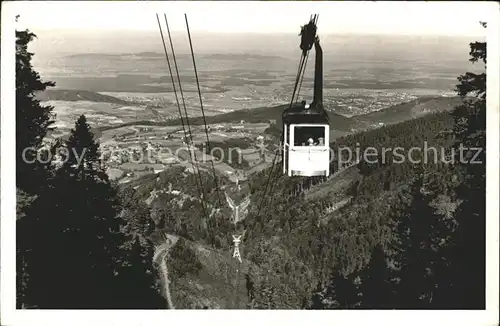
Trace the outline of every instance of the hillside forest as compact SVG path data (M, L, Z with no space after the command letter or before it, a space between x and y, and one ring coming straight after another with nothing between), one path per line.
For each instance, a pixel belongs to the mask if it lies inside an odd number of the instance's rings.
M381 156L383 148L401 147L407 150L424 145L444 150L445 159L417 163L397 161L391 152L376 162L361 159L352 169L354 177L348 183L343 196L328 190L335 182L326 178L292 178L282 175L279 167L262 171L248 180L248 194L251 199L248 216L235 226L227 219L231 212L215 186L229 186L228 180L204 171L201 176L207 205L200 205L196 177L179 168L148 176L124 186L110 181L101 162L98 142L83 114L76 122L68 139L49 143L51 153L68 153L64 164L43 164L35 159L36 151L22 152L29 147L39 150L46 146L45 137L54 127L53 107L42 105L34 94L56 85L42 79L32 66L28 44L37 36L26 30L16 32L16 86L17 280L17 307L51 309L74 308L165 309L160 272L152 256L166 233L180 237L167 258L176 307L193 308L192 295L175 296L176 286L184 279L198 277L210 256L197 256L194 247L203 246L217 253L232 252L231 232L246 230L243 246L245 273L240 282L247 285L249 296L247 307L257 309L485 309L485 257L486 69L480 74L466 72L458 78L456 91L463 101L451 112L438 112L384 127L355 133L337 139L330 145L334 150L343 147L377 148ZM470 64L486 66L486 42L471 42L470 47ZM152 200L151 192L169 187L182 191L182 198L164 191ZM347 204L336 210L328 210L333 203L347 198ZM76 160L85 149L83 164L77 165ZM422 152L413 152L414 160L424 157ZM318 189L327 189L317 196L308 195ZM338 158L332 162L332 171L338 169ZM229 297L227 309L233 306ZM214 285L223 282L215 278Z

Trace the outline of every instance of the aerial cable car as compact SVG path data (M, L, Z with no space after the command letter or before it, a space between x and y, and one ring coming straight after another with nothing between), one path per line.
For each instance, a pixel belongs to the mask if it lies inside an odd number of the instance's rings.
M330 170L329 132L330 128L328 115L323 106L323 58L322 49L319 42L319 38L316 35L316 26L312 19L309 24L303 27L300 35L302 36L301 49L306 53L314 43L315 57L314 90L312 103L308 104L305 100L300 103L294 103L288 108L284 110L282 115L283 131L283 137L282 141L283 151L283 173L289 176L329 176Z

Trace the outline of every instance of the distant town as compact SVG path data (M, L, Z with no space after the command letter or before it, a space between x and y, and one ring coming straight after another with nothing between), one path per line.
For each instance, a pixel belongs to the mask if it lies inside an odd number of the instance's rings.
M205 132L203 127L197 126L191 126L194 146L188 147L182 128L178 126L170 127L135 126L121 128L104 131L101 137L101 148L102 158L106 165L107 172L111 179L116 180L121 183L126 183L144 175L152 173L158 173L174 165L181 165L191 169L189 147L199 163L201 169L211 168L212 161L217 171L231 179L237 176L240 180L245 179L247 174L252 174L266 168L275 155L261 145L270 137L263 132L270 125L266 124L246 124L243 120L239 124L217 125L209 125L210 139L214 142L222 142L229 139L244 139L246 143L246 148L242 149L234 147L228 158L224 157L224 161L209 154L211 153L204 152L200 145L205 143ZM247 163L248 169L242 170L234 167L232 163L238 164L239 156Z

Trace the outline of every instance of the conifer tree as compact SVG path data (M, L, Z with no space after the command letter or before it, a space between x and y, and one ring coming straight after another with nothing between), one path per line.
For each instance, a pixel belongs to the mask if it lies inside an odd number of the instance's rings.
M50 161L43 163L35 157L44 145L44 138L51 129L54 116L52 106L42 106L35 96L37 92L44 91L47 87L54 86L53 82L42 82L40 75L33 69L31 61L34 54L28 51L28 45L37 36L28 30L22 31L16 31L16 140L16 177L17 197L16 250L16 264L17 308L28 307L27 293L30 280L28 264L33 254L33 250L43 239L36 216L32 212L32 208L38 197L49 185L48 179L53 171ZM44 152L46 157L48 152Z
M407 309L421 309L440 308L441 303L436 300L437 290L446 287L450 275L449 262L449 248L454 230L454 224L445 217L437 214L431 204L434 194L426 192L424 185L424 178L422 174L417 176L411 188L413 199L411 205L402 215L397 226L397 239L393 242L394 260L399 270L395 273L398 282L396 299L400 308Z
M16 186L29 194L36 194L46 185L47 173L50 164L45 164L36 159L36 153L42 148L44 139L47 134L52 128L51 126L54 122L53 106L42 106L35 96L37 92L43 91L48 87L55 86L55 83L42 81L40 75L32 67L31 61L34 54L28 51L28 45L37 36L28 30L23 31L16 31L16 150Z
M425 293L425 275L428 264L425 254L428 249L426 240L429 234L429 228L427 216L424 216L422 209L427 204L421 191L423 183L422 177L417 177L412 186L413 201L409 208L401 216L397 224L397 238L394 242L395 261L398 266L399 270L398 276L399 280L397 291L398 295L397 300L399 308L410 309L424 308L425 306L422 301Z
M452 262L451 289L443 293L441 301L456 308L469 309L484 309L485 305L486 239L485 233L486 225L486 182L485 178L486 170L486 76L487 51L486 42L472 42L470 46L470 63L484 63L484 72L477 74L468 72L458 78L459 82L456 89L458 94L463 97L463 104L453 112L455 118L456 152L457 170L462 174L462 182L456 189L457 195L462 201L455 216L458 226L453 242L453 248L450 252ZM467 148L462 155L465 160L460 161L460 147ZM486 28L486 23L481 24Z
M43 226L41 230L48 239L36 249L44 254L34 258L31 263L33 271L33 300L39 307L50 308L95 308L109 305L114 301L110 284L113 284L114 270L112 257L115 250L123 242L119 233L121 223L117 217L117 207L116 194L109 184L107 178L96 164L98 160L98 148L93 139L84 117L79 118L65 146L69 154L64 164L56 173L53 183L53 187L41 196L37 206L38 218ZM79 156L81 161L76 160Z
M391 308L393 302L392 293L392 289L390 281L390 274L386 260L386 255L383 248L378 244L374 249L369 263L365 268L361 274L361 280L360 291L362 294L361 308L378 309L382 309Z
M72 175L78 179L83 179L96 177L103 182L108 182L108 179L101 164L99 148L99 144L95 139L90 127L88 124L85 116L81 115L75 123L75 128L71 130L71 134L68 140L66 141L67 157L65 157L65 162L63 166L64 171Z
M132 240L130 240L121 248L125 254L125 258L117 271L116 280L113 284L114 298L114 305L118 308L125 309L145 309L164 308L163 300L159 294L161 290L159 280L156 276L158 272L154 270L152 259L154 252L152 244L146 239L138 235L134 235Z
M120 192L119 195L121 210L121 217L126 223L124 231L131 234L140 236L142 238L149 238L152 234L155 228L155 226L149 207L141 199L132 187L127 187Z
M343 275L342 271L336 270L333 274L331 279L326 287L316 295L312 309L350 309L358 307L360 302L359 293L359 284L357 275L353 274L347 275Z
M56 173L52 188L40 197L37 206L37 220L41 222L39 232L43 232L45 239L36 249L37 255L33 255L29 264L31 280L30 300L41 308L109 308L160 307L161 302L156 300L155 278L152 269L152 248L145 239L141 239L138 234L134 234L120 215L120 202L115 190L111 185L100 162L98 145L95 141L84 116L80 116L66 144L68 156L62 167Z
M334 307L334 302L328 299L331 299L327 297L326 296L327 287L322 287L322 283L319 283L315 291L312 296L310 305L308 309L316 310L325 309L333 309Z

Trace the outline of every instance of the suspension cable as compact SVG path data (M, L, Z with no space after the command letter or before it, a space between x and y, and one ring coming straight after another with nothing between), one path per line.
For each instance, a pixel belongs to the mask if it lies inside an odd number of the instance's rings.
M210 150L210 142L208 134L208 130L204 110L203 103L193 48L188 22L186 13L185 18L188 35L191 51L197 86L200 103L204 124L207 143ZM307 50L307 55L302 53L298 69L290 104L289 107L292 108L296 93L298 98L310 50ZM176 61L174 49L166 15L164 13L169 38L180 91L186 118L189 134L190 146L192 143L192 134L182 89L180 77ZM178 99L170 63L160 22L157 14L157 19L170 73L175 96L185 137L188 140L186 129L184 125L180 104ZM200 195L201 203L208 224L208 219L205 207L205 194L203 189L200 171L196 164L196 155L190 151L190 155L193 166L197 171L199 182L195 179ZM278 153L276 151L265 187L261 199L257 216L260 216L260 212L262 208L266 193L272 177ZM240 267L237 267L236 276L235 299L235 304L237 309L239 296L238 295ZM216 173L213 161L211 161L219 204L222 204L220 197L220 189L218 185ZM237 229L237 220L234 224L235 232ZM284 131L283 129L279 138L282 139ZM272 183L271 190L276 186ZM317 15L315 15L315 23L317 20Z
M291 108L293 104L298 84L302 84L303 77L304 75L305 67L310 50L308 50L306 56L302 52L301 58L299 64L298 70L289 108ZM269 184L273 175L273 172L278 154L276 151L271 167L264 191L261 196L261 199L258 211L256 217L260 216L260 213L264 205L263 205L266 198L266 195ZM271 191L271 194L278 178L279 174L276 174L275 181L271 185L270 193ZM280 145L283 140L284 129L282 129L280 137ZM266 276L269 272L267 269ZM281 144L279 149L281 152ZM315 18L317 19L317 15ZM297 97L298 99L298 92Z
M302 53L297 74L293 92L291 100L289 107L290 108L292 107L299 82L304 75L306 62L309 55L310 48L305 56L304 53ZM260 206L258 211L257 216L259 216L264 202L268 186L271 179L273 170L275 165L275 161L277 157L277 152L274 158L272 164L268 179L266 183L266 187L265 187ZM315 14L313 20L315 25L316 25L319 15ZM281 131L280 139L282 140L283 136L284 130ZM274 181L270 189L274 188L275 183Z
M259 207L257 214L257 216L260 216L260 213L264 205L262 204L264 203L268 187L273 174L274 166L275 168L276 159L278 155L278 151L276 151L273 159L272 164L267 181L265 186L264 191L261 196L261 199ZM293 101L300 77L303 72L303 68L305 59L304 53L302 53L301 56L298 69L291 101L289 105L289 108L291 108L293 104ZM284 130L281 131L280 139L282 139L283 138Z
M173 60L178 82L183 106L186 117L186 123L188 127L189 135L189 143L188 147L191 154L191 149L193 144L193 140L192 133L186 106L180 77L173 44L171 35L166 14L164 14L164 17L168 35L169 41L171 47ZM206 196L202 181L201 175L197 160L195 151L193 150L192 154L194 159L193 160L193 167L194 171L198 178L200 187L200 196L202 209L208 224L208 217L206 208L205 201Z
M185 138L187 139L187 135L180 106L178 103L177 94L172 72L169 58L165 42L163 33L158 14L156 14L157 19L163 46L167 62L167 64L170 74L173 87L174 93L178 106L178 110L180 117Z
M185 18L186 25L189 41L190 46L193 65L196 81L198 92L203 120L208 149L210 151L211 149L206 119L204 109L201 91L200 86L194 53L191 36L188 21L186 13ZM220 194L220 189L218 184L217 177L214 165L213 160L211 160L211 164L213 172L216 190L220 206L222 206L222 202Z
M291 108L293 104L297 89L300 78L303 71L305 60L305 58L304 53L302 53L300 61L298 71L296 78L292 95L290 103L289 108Z
M299 85L297 92L297 98L296 96L297 101L298 101L300 94L300 92L303 81L305 74L307 64L309 55L309 53L308 51L305 61L304 68L304 72L301 77Z
M182 124L183 124L183 129L186 140L189 139L183 122L182 113L178 97L174 79L169 58L161 25L160 20L158 14L156 14L157 20L164 49L168 67L170 73L172 84L177 105ZM195 182L198 190L203 211L206 218L206 212L203 199L202 185L198 183L198 179L195 178ZM190 150L189 153L193 167L194 172L196 173L196 162L194 161L193 154ZM189 138L191 139L191 134ZM189 128L189 121L188 124Z
M299 72L298 72L300 80L299 86L297 92L297 102L298 100L301 87L305 74L305 72L309 55L310 54L310 50L308 50L305 58L305 62L304 62L302 67L299 67ZM312 14L310 20L314 20L314 24L316 25L318 20L319 14L315 14L313 17ZM270 194L273 191L275 186L276 186L276 182L271 182ZM292 103L290 104L290 108L291 106L294 101L292 96ZM274 179L277 180L277 179L278 178Z
M260 216L260 213L264 205L263 204L265 200L268 187L270 183L271 179L273 175L273 171L276 164L276 159L278 155L278 151L281 151L281 144L274 156L269 174L266 184L264 188L264 192L261 194L261 198L259 207L256 216ZM291 100L289 107L290 108L292 107L295 95L300 78L301 74L303 74L304 63L305 59L304 53L302 53L299 61L299 65L295 82ZM280 143L283 138L284 130L282 130L280 136ZM239 272L237 272L237 278L236 282L238 287L238 282ZM307 52L309 53L309 49Z
M208 134L208 130L204 110L203 103L199 81L193 47L188 22L187 16L185 13L185 20L187 29L191 52L198 92L202 114L204 125L205 133L207 141L207 145L210 150L210 142ZM178 67L176 61L171 37L167 19L165 13L165 20L170 40L170 44L172 48L173 55L174 61L175 66L179 83L181 85L180 77L178 71ZM217 177L213 161L211 161L212 168L214 177L217 194L219 201L219 205L222 205L220 194L220 188L217 181ZM189 129L191 140L192 139L189 121L182 91L182 87L178 86L180 87L184 108L186 114L187 124ZM239 268L237 268L235 294L237 294L237 290L239 287ZM236 296L235 302L237 307L238 300L238 296ZM234 227L236 232L237 229L236 222ZM200 184L201 182L201 176L200 178ZM179 110L180 112L180 105ZM208 217L207 222L208 224ZM202 202L203 205L203 199Z

